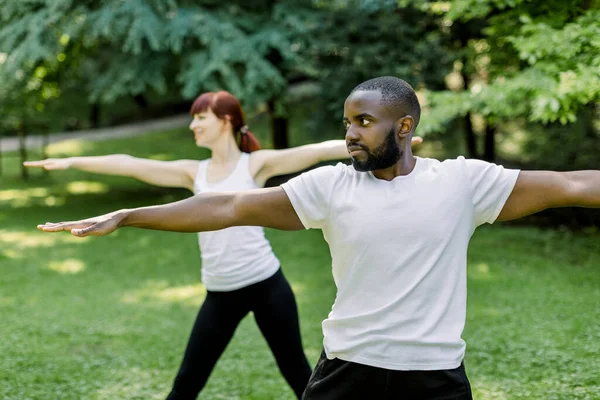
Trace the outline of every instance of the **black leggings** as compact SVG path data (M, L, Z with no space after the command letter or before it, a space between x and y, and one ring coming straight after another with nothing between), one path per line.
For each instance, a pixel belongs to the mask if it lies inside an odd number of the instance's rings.
M181 365L167 400L195 399L204 386L214 366L228 344L241 320L251 311L276 360L278 367L298 398L301 397L311 374L311 369L303 351L299 327L298 315L294 295L282 272L278 270L274 275L265 280L237 290L226 292L208 292L194 324Z

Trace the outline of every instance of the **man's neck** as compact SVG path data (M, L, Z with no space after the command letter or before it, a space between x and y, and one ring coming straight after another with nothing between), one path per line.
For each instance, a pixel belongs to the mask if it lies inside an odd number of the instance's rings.
M410 174L413 170L416 164L416 159L411 152L408 154L405 153L397 163L390 167L385 169L373 170L372 172L375 177L382 180L390 181L399 176L404 176Z

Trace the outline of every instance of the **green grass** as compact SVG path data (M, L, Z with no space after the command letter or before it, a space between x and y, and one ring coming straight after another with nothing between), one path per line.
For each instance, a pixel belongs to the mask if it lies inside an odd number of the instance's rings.
M0 184L0 399L160 399L166 396L178 366L193 320L205 293L200 281L199 255L195 235L125 229L107 237L79 239L65 234L45 234L35 230L36 223L80 218L123 208L172 201L187 196L186 191L155 188L127 179L89 174L74 171L54 172L48 175L33 170L29 183L18 180L16 158L4 159L5 172ZM577 234L497 225L480 229L474 236L469 253L469 294L468 319L464 337L468 344L465 362L477 399L600 399L600 233ZM335 296L328 249L319 231L283 232L268 230L268 235L297 296L304 345L311 363L315 363L321 348L321 321L326 317ZM244 320L211 377L201 397L208 399L292 399L292 393L279 373L268 348L251 317ZM189 133L179 130L144 137L97 143L69 142L51 146L50 155L125 153L158 159L197 158L207 154L194 148Z

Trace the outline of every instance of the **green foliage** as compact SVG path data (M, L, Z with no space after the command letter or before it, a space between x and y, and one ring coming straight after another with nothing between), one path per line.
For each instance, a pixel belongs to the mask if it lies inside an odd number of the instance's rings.
M526 139L524 146L524 155L529 163L535 164L536 168L552 170L577 170L598 168L598 154L600 154L600 130L594 126L600 118L598 111L593 107L589 107L578 113L576 122L566 126L556 123L543 126L535 125L530 127L531 133Z
M450 58L446 57L441 41L441 36L435 25L436 21L429 15L411 7L401 8L393 2L369 1L351 2L317 3L326 11L317 25L307 32L307 46L304 53L314 66L316 73L314 77L319 82L321 90L318 96L319 112L313 131L319 134L323 132L322 125L334 123L340 126L343 102L354 86L363 81L377 76L390 75L402 77L416 88L428 87L439 89L443 87L443 76L450 71Z
M164 95L170 87L179 87L183 97L192 98L203 90L226 89L232 91L249 106L261 103L284 92L287 86L286 71L298 63L290 38L295 33L288 28L301 26L290 22L295 14L295 9L303 9L299 2L217 2L213 1L195 2L164 0L108 0L101 2L46 1L30 1L10 0L2 9L0 35L0 51L8 55L0 70L0 79L8 81L28 81L40 65L55 72L44 79L61 87L75 81L87 94L91 102L112 103L125 96L155 92Z
M558 121L563 124L575 121L580 110L600 99L600 33L598 1L580 1L572 2L552 1L541 4L519 0L457 0L450 3L443 16L449 24L465 24L477 19L484 19L483 39L470 41L467 63L474 67L470 69L471 84L466 90L444 94L431 93L429 97L432 114L442 113L448 121L469 111L481 114L494 124L504 120L525 117L530 121L545 123ZM438 129L445 123L439 114L427 129Z

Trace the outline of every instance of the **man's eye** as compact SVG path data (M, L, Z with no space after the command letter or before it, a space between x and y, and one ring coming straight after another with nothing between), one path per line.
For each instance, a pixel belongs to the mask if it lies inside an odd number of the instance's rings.
M349 129L350 125L350 123L346 121L344 121L343 124L345 128L345 129Z
M367 126L372 121L369 121L369 120L365 118L361 118L360 121L361 125L363 126Z

